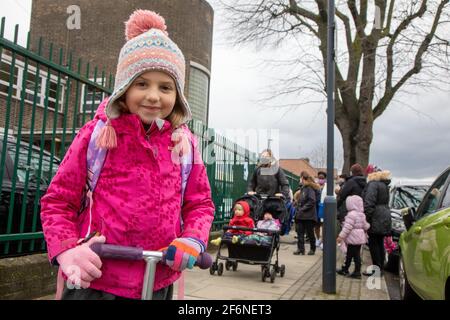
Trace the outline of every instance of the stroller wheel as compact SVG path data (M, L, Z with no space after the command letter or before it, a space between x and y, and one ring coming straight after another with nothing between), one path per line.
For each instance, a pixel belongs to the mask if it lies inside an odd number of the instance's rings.
M275 279L276 273L276 272L275 268L272 268L270 272L270 277L271 283L273 283Z
M280 277L284 277L285 273L285 265L281 265L280 270Z
M225 264L225 268L228 272L230 270L233 264L234 263L230 261L226 261Z
M214 274L217 268L217 263L215 262L213 262L209 269L211 275L215 275Z
M266 276L266 267L264 266L262 266L261 275L262 282L265 282Z
M266 277L268 277L268 279L271 275L270 270L270 264L265 267Z
M218 266L217 272L220 277L223 273L224 266L223 263L219 263Z
M233 263L232 267L233 271L236 271L238 266L238 262L237 261Z

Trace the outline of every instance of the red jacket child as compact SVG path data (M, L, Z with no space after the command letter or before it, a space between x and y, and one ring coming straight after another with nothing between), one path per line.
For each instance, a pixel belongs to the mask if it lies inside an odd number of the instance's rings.
M250 216L250 208L247 202L243 201L238 201L235 205L233 210L234 214L233 218L230 220L229 225L231 226L235 226L251 228L256 228L253 220ZM238 234L243 234L248 235L252 233L251 231L247 231L235 230L230 229L227 231L235 235Z

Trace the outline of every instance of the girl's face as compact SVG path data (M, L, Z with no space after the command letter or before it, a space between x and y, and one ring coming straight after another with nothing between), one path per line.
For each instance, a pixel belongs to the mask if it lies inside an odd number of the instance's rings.
M235 205L234 214L237 216L243 216L244 214L244 210L242 206L238 204Z
M165 119L171 114L176 102L177 92L175 82L168 74L158 71L148 71L135 79L125 94L125 106L121 101L123 107L133 114L137 114L144 124L150 124L157 118Z

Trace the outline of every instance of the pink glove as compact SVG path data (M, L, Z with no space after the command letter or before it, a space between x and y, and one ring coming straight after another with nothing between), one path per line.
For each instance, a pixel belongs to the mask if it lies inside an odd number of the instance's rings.
M192 269L198 257L201 253L205 251L205 246L202 241L198 239L190 237L185 238L178 238L172 241L167 250L166 257L166 264L174 270L177 271L182 271L186 268Z
M67 282L79 289L80 287L85 289L89 287L92 281L102 276L101 270L102 264L100 257L90 249L90 245L94 243L105 243L106 239L104 236L92 237L88 242L68 250L60 254L56 258L62 271L68 278Z

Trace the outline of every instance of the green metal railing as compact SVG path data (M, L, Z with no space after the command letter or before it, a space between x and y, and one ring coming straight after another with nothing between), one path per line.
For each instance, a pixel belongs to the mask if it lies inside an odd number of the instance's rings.
M4 38L5 20L3 17L0 28L0 216L0 257L46 251L40 220L40 199L45 192L65 153L80 127L93 118L97 107L101 100L112 93L114 79L111 73L107 78L103 70L100 76L97 68L92 69L89 63L84 63L79 58L75 69L72 54L65 55L62 49L58 50L55 62L53 43L48 45L48 55L44 55L42 38L38 40L36 53L30 49L30 37L28 36L26 48L17 44L18 25L15 29L14 42ZM217 230L229 220L233 200L245 194L248 179L255 167L257 155L220 136L200 122L194 120L188 125L198 138L211 187L213 198L216 208L213 230ZM291 188L295 189L298 177L286 171Z

